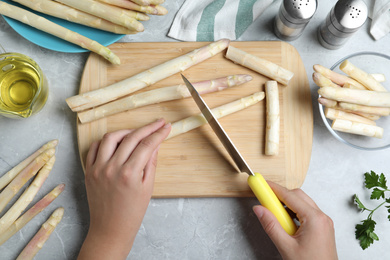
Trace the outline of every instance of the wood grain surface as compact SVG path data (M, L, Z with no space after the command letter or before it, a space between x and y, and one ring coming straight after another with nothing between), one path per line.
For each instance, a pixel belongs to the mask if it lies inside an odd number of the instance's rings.
M278 41L231 42L231 45L259 57L266 59L294 72L294 76L288 86L279 85L279 91L281 119L280 148L278 156L268 156L264 155L265 123L265 100L251 107L220 119L221 124L243 156L254 171L259 172L267 179L278 183L289 188L300 187L304 181L311 157L313 130L313 116L310 89L306 72L299 54L294 47L287 43ZM239 172L208 124L197 129L165 141L160 148L153 197L249 197L253 195L247 183L247 174ZM80 87L80 93L104 87L129 77L176 57L208 44L207 42L184 42L156 43L116 43L110 46L111 50L121 58L121 66L112 65L93 53L89 56L83 74ZM83 165L90 145L93 141L101 139L105 133L126 128L138 128L162 117L171 123L200 112L191 98L181 100L166 102L135 109L85 124L77 123L79 150ZM248 74L254 77L252 81L221 92L207 94L202 96L211 108L230 102L258 91L264 91L264 83L270 79L230 61L221 53L190 68L182 73L192 82L216 78L236 74ZM183 83L180 74L176 74L138 92Z

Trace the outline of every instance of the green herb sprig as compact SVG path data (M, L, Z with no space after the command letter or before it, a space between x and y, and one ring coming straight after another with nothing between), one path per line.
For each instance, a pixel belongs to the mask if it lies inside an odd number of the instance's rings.
M380 200L382 201L378 206L373 209L369 209L364 205L356 194L354 196L354 201L357 206L362 212L366 211L370 212L365 220L361 221L361 224L357 224L355 227L355 237L360 241L360 245L363 250L367 249L370 245L379 240L379 238L375 232L375 227L377 223L372 219L373 213L384 205L386 204L385 208L386 207L389 214L388 218L390 222L390 197L386 198L385 193L390 191L390 190L387 186L386 178L383 173L379 175L372 171L370 173L366 172L364 175L365 179L365 187L368 189L372 189L370 199L373 200Z

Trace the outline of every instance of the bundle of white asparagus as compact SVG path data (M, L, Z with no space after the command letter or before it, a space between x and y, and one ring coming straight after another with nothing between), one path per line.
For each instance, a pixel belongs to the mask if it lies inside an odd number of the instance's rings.
M183 55L156 66L124 80L113 84L109 86L71 97L66 99L67 104L74 112L78 112L105 104L112 101L122 98L134 92L142 89L170 76L183 71L205 60L210 58L224 50L228 47L230 41L226 39L222 39Z
M65 188L65 184L60 184L25 212L25 210L33 200L45 181L49 175L55 162L55 149L58 143L56 139L44 145L34 153L5 174L0 177L0 209L1 218L0 219L0 246L21 229L34 217L48 206L54 199L58 197ZM32 259L36 253L40 250L43 244L47 239L51 232L45 231L40 231L30 242L22 253L20 259ZM36 177L32 181L20 196L7 210L3 215L2 213L8 204L23 187L32 177ZM54 219L61 219L56 215L63 215L63 209L61 214L57 212L52 214L58 217L53 218L43 225L44 229L53 230L58 222L52 220Z
M228 59L247 67L261 74L279 81L283 84L288 84L289 80L293 77L293 73L271 62L259 58L229 45L230 41L226 39L222 39L183 55L156 66L124 80L117 82L112 85L74 96L66 99L68 106L75 112L79 112L78 115L81 123L86 123L111 115L139 107L156 103L189 97L189 92L183 84L161 88L132 95L133 92L140 90L172 75L183 71L215 55L228 48L226 56ZM223 78L213 79L206 80L202 82L195 82L194 85L198 90L202 94L218 91L234 86L242 84L252 79L251 75L231 75ZM244 62L250 60L251 62Z
M18 3L38 12L76 23L106 31L118 34L133 34L144 31L144 25L139 21L146 21L150 19L149 15L166 15L168 10L160 5L166 0L12 0ZM7 16L14 19L62 39L97 53L109 61L114 64L120 64L120 59L106 47L88 38L59 25L34 13L10 4L0 1L0 14Z
M339 65L339 69L347 75L337 73L320 65L314 65L313 81L321 88L317 91L321 96L318 100L325 108L324 112L326 117L333 121L331 126L335 130L360 135L382 138L384 129L376 125L376 120L383 116L388 116L390 113L390 94L381 83L385 80L385 76L381 74L370 74L354 65L348 59Z
M181 72L221 52L227 48L226 58L236 63L274 80L266 82L267 102L266 155L277 155L279 147L280 122L279 107L278 82L286 86L295 74L285 69L276 64L229 45L230 41L226 39L222 39L156 66L131 77L102 88L84 93L65 99L71 110L78 113L78 117L81 123L86 123L121 112L152 104L190 97L190 93L184 84L180 84L156 89L135 94L132 93L147 87L174 74ZM230 76L193 83L199 93L204 94L223 90L247 82L253 78L249 75L230 75ZM264 92L259 92L231 103L226 104L213 110L217 118L240 110L256 103L264 98ZM188 131L202 125L206 122L200 114L173 123L169 138Z
M179 84L172 86L164 87L128 96L101 106L96 107L89 110L79 112L78 117L81 123L86 123L111 115L128 110L152 104L186 98L191 96L187 88L184 84ZM213 93L211 92L221 91L227 88L240 85L253 79L250 75L241 74L237 75L232 75L225 77L192 83L200 94Z

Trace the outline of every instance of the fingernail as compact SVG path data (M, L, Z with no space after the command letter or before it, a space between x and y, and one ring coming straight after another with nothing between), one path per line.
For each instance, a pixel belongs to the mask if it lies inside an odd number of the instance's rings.
M171 123L166 123L168 124L165 124L163 128L167 128L171 127Z
M256 214L258 218L261 218L262 217L264 213L263 209L259 206L254 206L253 209L254 213Z
M158 122L164 121L164 118L160 118L155 121Z

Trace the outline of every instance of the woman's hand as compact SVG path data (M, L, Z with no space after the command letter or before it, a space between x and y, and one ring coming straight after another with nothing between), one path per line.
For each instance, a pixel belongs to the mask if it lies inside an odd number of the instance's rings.
M165 124L165 120L161 119L138 129L130 130L122 130L106 134L101 141L92 144L87 156L85 178L90 214L90 226L87 237L80 252L79 259L125 259L129 253L146 211L152 194L159 146L168 135L171 128L170 124Z
M311 198L300 189L289 190L275 183L269 182L269 184L281 201L290 209L295 212L301 224L296 233L292 236L288 235L281 226L274 215L268 210L262 206L255 206L253 209L264 229L277 248L284 260L306 260L319 259L333 260L338 259L336 250L334 226L332 221L327 215L323 213Z

